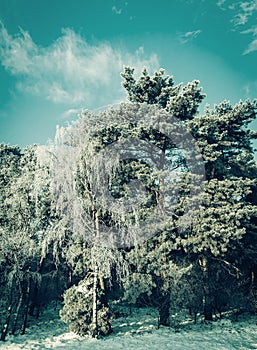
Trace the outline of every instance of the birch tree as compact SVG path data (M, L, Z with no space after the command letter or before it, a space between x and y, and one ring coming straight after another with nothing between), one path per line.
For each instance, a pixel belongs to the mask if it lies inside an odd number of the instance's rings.
M115 266L121 259L122 249L137 246L158 233L171 224L171 214L177 201L176 197L181 174L189 171L193 172L195 164L189 161L194 152L193 141L177 120L170 118L170 114L162 108L145 104L134 104L128 103L108 110L96 116L86 112L82 115L81 119L70 128L64 131L63 141L54 148L54 161L52 190L56 197L56 207L65 225L60 225L55 229L59 230L57 242L63 241L67 247L67 235L81 241L83 246L81 256L84 260L85 272L91 271L97 278L92 285L97 287L97 280L102 278L108 279L111 274L111 268L106 266ZM200 181L201 173L196 173L189 190L192 200L199 189L195 184ZM97 295L96 290L93 294L93 306L92 322L96 323L97 316L95 311Z

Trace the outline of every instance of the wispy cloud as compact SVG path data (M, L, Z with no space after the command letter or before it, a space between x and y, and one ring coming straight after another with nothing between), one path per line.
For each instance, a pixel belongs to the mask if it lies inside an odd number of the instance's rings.
M130 65L140 71L144 66L151 71L157 69L159 65L158 59L156 54L147 55L142 48L132 53L123 49L116 48L105 42L101 42L95 45L91 45L82 37L70 29L63 30L62 34L54 43L47 47L42 47L35 44L28 32L21 30L17 35L13 36L9 34L4 26L0 22L0 60L3 66L9 73L17 78L17 89L26 93L37 95L56 103L61 103L67 106L69 105L78 107L106 103L106 101L111 102L121 96L121 86L120 73L123 69L123 65Z
M257 39L254 39L248 46L246 50L245 50L243 54L245 55L255 51L257 51Z
M112 10L115 14L120 15L122 13L122 9L120 7L119 9L114 5L113 7L112 5Z
M219 0L215 3L219 8L223 10L227 10L231 11L232 16L231 21L235 27L242 26L246 25L256 12L257 10L257 0L245 1L223 0Z
M257 10L257 1L255 0L256 1L242 2L238 3L236 7L237 8L237 12L232 20L232 21L236 26L240 26L245 25Z
M222 6L225 4L226 0L218 0L220 1L216 1L218 2L216 3L219 8L223 10L226 9Z
M73 117L80 114L82 111L82 109L81 108L77 109L72 108L70 109L69 109L62 114L62 119L66 119L70 117Z
M257 39L254 38L257 37L257 26L256 26L249 29L245 30L240 33L245 34L251 34L254 39L251 41L246 49L243 54L245 55L255 51L257 51Z
M252 99L256 98L257 82L257 81L253 81L251 82L250 82L244 86L243 87L244 96L247 100L247 98Z
M237 30L244 34L250 34L254 37L256 34L256 29L251 27L253 23L251 22L256 18L254 18L257 14L257 0L245 1L223 0L219 0L216 4L220 9L225 10L229 10L231 13L231 22L233 25L233 30ZM254 38L243 53L244 55L257 50L256 45L256 39Z
M202 2L203 3L209 0L176 0L176 1L186 4L190 4Z
M257 36L257 24L256 26L241 32L243 34L252 34L253 36Z
M179 40L181 44L185 44L190 41L198 37L199 35L202 31L200 30L196 30L194 31L189 31L185 33L180 33L179 36Z

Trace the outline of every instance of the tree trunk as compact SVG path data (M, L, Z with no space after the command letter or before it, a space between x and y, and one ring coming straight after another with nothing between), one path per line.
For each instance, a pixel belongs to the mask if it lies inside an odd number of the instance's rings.
M164 177L162 174L159 178L159 190L157 194L157 203L160 211L163 216L164 214ZM162 150L162 152L160 156L159 163L159 167L158 167L160 171L163 171L165 162L165 150Z
M194 324L198 323L197 322L197 312L194 312Z
M35 283L34 288L32 286L33 294L33 295L31 299L31 303L29 309L29 315L31 316L35 316L37 319L39 316L39 309L40 307L38 303L37 302L38 295L39 289L38 281L36 279ZM36 309L36 314L35 312Z
M7 315L6 320L1 333L1 341L5 341L5 340L8 330L10 322L12 310L12 305L9 305L9 306L7 310Z
M34 316L38 319L40 311L40 305L37 300L38 299L38 295L40 288L41 280L37 275L34 284L35 285L31 285L31 295L32 293L31 299L31 303L29 309L29 314L30 316ZM45 259L42 255L37 268L37 272L42 278L42 273L45 260ZM36 314L35 312L36 309Z
M202 256L200 260L199 259L199 263L202 269L203 277L203 305L204 317L206 321L211 321L213 320L212 313L212 301L210 288L209 281L209 273L208 260L206 256Z
M10 324L12 312L13 304L13 297L12 299L14 283L14 278L12 278L11 286L10 291L9 305L7 309L7 312L6 319L1 332L1 336L0 340L4 342L7 335Z
M18 320L20 314L20 310L22 305L23 299L23 294L21 284L19 280L19 294L20 292L18 303L16 309L15 316L12 329L12 334L14 335L16 331Z
M21 335L24 335L25 333L26 328L27 324L28 315L30 299L31 285L31 281L30 276L29 276L27 284L26 298L26 302L24 314L24 318L22 327L21 331Z
M92 320L93 328L92 335L93 337L97 337L98 335L98 327L97 308L97 303L98 295L97 297L98 281L98 271L96 263L95 265L94 271L93 288L93 311Z
M92 333L92 335L95 339L98 335L98 317L97 313L98 289L98 275L99 273L96 259L95 254L93 248L93 256L92 258L94 271L93 284L93 307L92 324L93 328ZM94 248L96 248L99 238L99 216L98 211L96 211L94 220L95 222L95 237Z
M160 325L164 326L169 326L170 324L169 320L170 312L170 294L166 295L161 299L161 302L158 308L159 314L159 316L158 329Z
M251 271L251 283L250 288L251 302L250 307L251 305L251 312L255 314L257 309L257 288L255 279L255 275L254 271Z

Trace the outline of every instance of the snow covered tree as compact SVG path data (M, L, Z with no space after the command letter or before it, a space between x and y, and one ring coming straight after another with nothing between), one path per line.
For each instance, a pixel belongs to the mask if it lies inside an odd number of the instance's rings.
M43 236L49 224L49 215L48 211L50 207L44 194L46 184L43 170L38 166L36 152L36 147L31 147L27 148L22 152L17 146L1 145L1 203L2 209L1 216L0 239L0 267L3 272L2 277L2 299L4 312L1 318L4 322L1 326L1 340L4 340L8 331L14 333L18 330L23 334L25 331L32 289L37 280L41 280L37 270L42 257L42 246Z
M162 149L163 159L173 165L180 164L180 175L176 175L179 180L173 184L173 198L164 194L158 197L166 204L170 206L168 225L164 226L159 225L158 235L147 243L141 245L129 253L131 263L135 272L130 278L141 275L141 282L147 289L148 300L150 304L155 303L159 311L160 324L165 325L169 324L169 310L171 302L171 292L185 273L185 263L176 261L174 230L177 225L181 228L189 224L200 201L201 183L204 177L204 168L201 168L201 158L188 131L187 126L188 121L193 119L204 96L201 92L198 81L193 81L182 88L182 84L174 86L173 78L169 76L165 77L162 69L151 77L145 69L137 81L134 77L134 69L125 66L122 76L125 80L123 84L128 93L130 101L134 103L145 103L159 106L165 110L166 116L160 119L168 124L163 130L167 130L167 135L173 135L177 132L174 128L173 132L168 131L176 120L180 127L180 142L173 142L171 153L167 143L166 148L160 143L156 146ZM185 198L194 199L191 205L187 202L188 215L175 213L179 201L185 203ZM176 152L183 150L188 153L188 157L176 159ZM160 181L161 188L166 188L167 182ZM163 169L172 173L172 169L166 165ZM197 173L199 182L192 180ZM192 183L194 183L195 192L192 194ZM175 215L181 221L175 223ZM130 295L134 290L124 293ZM145 292L138 296L139 300ZM129 283L124 284L129 288ZM191 153L187 151L191 148Z
M123 254L122 250L138 245L160 232L165 226L170 225L171 214L176 203L176 193L182 172L187 172L191 165L186 163L186 159L193 154L193 144L177 119L171 118L169 112L155 105L127 103L103 112L96 116L86 112L77 123L65 130L62 143L54 146L52 191L56 199L56 207L63 225L58 224L56 228L59 231L53 240L62 244L67 254L73 252L72 262L84 269L84 274L90 272L107 280L111 276L109 268L103 270L103 266L110 265L116 267L117 259ZM81 251L78 264L78 256L73 248L74 242L80 242ZM193 185L197 182L191 182L192 194L195 190Z
M9 208L7 201L10 194L10 188L12 181L16 179L20 174L20 169L19 167L21 155L21 151L19 147L2 144L0 146L0 189L1 199L0 204L1 208L0 213L0 238L1 248L0 252L1 284L1 310L3 310L1 313L1 340L5 339L8 329L12 312L12 304L11 297L8 305L8 293L13 287L11 281L10 285L11 289L3 288L9 280L8 275L12 270L12 266L15 262L11 259L8 262L10 254L8 240L6 240L7 233L10 225L10 220L8 219L9 213ZM12 235L8 234L9 238Z
M131 265L131 274L124 279L124 300L130 303L142 306L148 306L155 307L158 311L158 325L170 326L170 308L174 309L175 291L178 292L178 285L180 285L184 275L190 273L192 266L186 259L183 262L176 259L176 253L173 249L173 245L171 241L168 237L168 232L163 232L158 235L136 247L129 252L127 257Z
M202 89L198 87L199 81L195 80L182 87L182 84L174 85L173 77L168 75L164 77L165 70L161 69L152 76L149 75L146 69L142 70L142 74L137 81L134 77L134 69L130 67L124 67L124 71L120 74L124 79L123 85L128 93L128 97L131 102L154 104L166 109L175 117L181 120L185 120L192 119L197 112L199 106L205 96L201 91Z
M252 141L257 135L255 131L250 130L248 126L256 117L257 106L256 101L251 102L248 100L232 106L227 100L215 106L213 110L207 107L204 115L194 118L190 123L191 130L201 150L205 164L207 181L206 186L206 194L209 199L204 199L202 209L199 213L199 220L192 227L192 231L188 235L187 242L192 245L193 251L205 252L202 256L201 264L203 268L203 274L207 276L208 265L212 263L212 256L230 256L237 260L237 253L231 254L231 250L239 249L245 239L245 236L250 234L249 228L256 216L256 207L249 199L255 184L254 174L256 166L254 160L254 153ZM206 317L211 319L211 304L206 309ZM196 236L200 241L200 247L197 243ZM208 287L206 282L205 288L208 295Z
M256 208L250 200L251 194L255 187L256 164L253 159L252 139L256 137L256 133L248 128L249 123L256 117L256 101L240 102L233 107L227 100L211 109L207 107L204 115L198 117L197 109L204 96L198 86L198 81L189 82L182 90L180 85L174 88L172 77L163 77L164 71L157 72L151 78L145 69L137 81L134 77L134 70L126 66L122 75L125 80L124 85L132 102L146 102L150 104L159 104L183 122L195 139L201 151L206 171L205 192L201 199L197 208L198 215L193 215L190 226L185 225L181 231L180 219L188 209L187 190L187 182L180 188L184 196L178 196L177 205L173 217L174 226L170 231L168 240L170 249L176 255L176 251L180 251L190 254L193 263L199 264L201 275L204 314L206 319L211 319L213 307L212 298L210 287L211 283L210 265L217 256L223 259L225 265L229 264L237 269L232 263L237 254L234 250L238 249L250 232L256 231ZM151 249L156 250L157 243ZM161 238L160 245L164 244ZM230 255L230 261L226 260Z
M64 306L60 313L61 319L65 322L70 324L70 330L80 335L84 335L88 334L90 335L94 334L96 326L92 320L94 318L92 305L96 302L97 314L96 312L97 320L94 321L97 323L97 336L104 336L110 334L112 330L111 327L111 321L112 317L106 298L104 287L100 285L99 280L95 281L95 275L89 274L76 285L74 285L65 291L64 296ZM94 285L97 281L97 300L94 302Z
M257 138L257 132L249 128L249 124L256 118L257 102L248 100L244 102L242 101L232 106L230 102L225 100L219 104L215 105L213 109L207 106L204 114L193 119L190 123L190 127L192 134L197 141L198 146L200 147L203 158L205 162L206 172L206 176L208 180L214 178L221 180L232 176L241 177L251 177L251 172L255 167L253 146L252 141Z
M211 266L215 263L216 258L222 259L224 262L223 268L226 268L228 264L234 265L230 259L228 262L226 257L234 250L234 257L237 254L235 250L240 246L242 239L247 232L247 226L251 217L256 209L249 203L245 199L250 192L251 180L236 179L222 180L212 179L206 183L205 191L199 211L198 216L193 218L190 228L186 229L182 232L177 232L175 240L177 249L183 250L197 259L202 271L204 312L206 319L212 319L212 311L214 307L212 301L213 299L210 286L213 282L212 275L209 271Z
M61 130L62 134L52 148L52 177L51 190L55 199L54 203L56 212L59 218L49 237L56 257L62 256L79 279L86 281L88 275L92 276L94 283L89 283L90 293L77 293L77 286L72 286L64 295L64 308L61 314L64 320L70 321L74 330L79 333L85 333L96 337L110 332L110 319L107 302L101 307L101 301L106 291L105 284L111 277L114 266L118 274L124 267L122 256L111 239L104 237L107 226L101 227L101 223L108 210L100 204L103 197L99 191L106 191L106 177L109 173L105 163L98 156L97 148L100 144L94 134L97 130L95 124L90 125L92 118L91 114L86 114L71 127ZM75 317L71 308L75 311L82 307L81 302L85 308ZM106 311L106 319L99 316Z

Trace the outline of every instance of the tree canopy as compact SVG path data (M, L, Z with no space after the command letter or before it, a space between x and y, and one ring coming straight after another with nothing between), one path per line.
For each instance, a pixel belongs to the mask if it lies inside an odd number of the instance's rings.
M1 317L1 340L9 333L25 332L28 316L35 317L49 300L60 298L64 304L60 316L77 334L89 334L96 337L111 333L112 308L114 301L142 306L151 305L159 310L159 325L170 325L170 311L187 308L193 312L196 320L199 313L210 321L214 314L237 309L256 311L257 279L256 231L257 217L256 182L257 169L252 141L257 138L257 132L248 127L256 117L257 101L240 101L234 105L226 100L212 107L206 106L202 115L198 109L205 97L198 81L175 85L173 77L165 74L163 68L151 76L145 68L136 80L133 67L125 67L121 75L129 100L97 114L84 110L76 121L66 127L58 128L55 139L46 146L31 146L22 150L17 146L0 144L0 223Z

